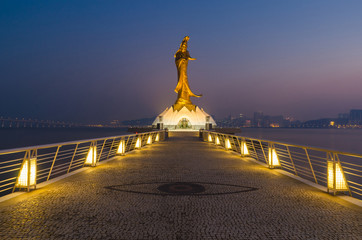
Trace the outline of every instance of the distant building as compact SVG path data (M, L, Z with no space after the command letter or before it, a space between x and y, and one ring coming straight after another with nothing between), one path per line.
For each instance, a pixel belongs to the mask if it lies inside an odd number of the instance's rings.
M338 119L349 119L349 114L347 113L339 113L338 115Z
M309 120L303 123L301 127L306 128L328 128L333 127L335 123L335 119L327 118L323 118L325 119Z
M265 121L264 126L267 127L284 127L284 119L282 115L278 116L267 116L265 117Z
M362 125L362 110L352 109L351 111L350 109L349 119L349 123L353 125Z
M259 112L254 112L254 116L253 123L254 127L264 127L263 120L264 116L262 111L257 111Z

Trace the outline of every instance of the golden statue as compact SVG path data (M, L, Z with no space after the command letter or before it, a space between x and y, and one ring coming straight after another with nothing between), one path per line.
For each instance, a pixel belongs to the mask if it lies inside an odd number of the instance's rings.
M180 111L184 105L189 111L196 110L196 106L191 102L190 97L200 97L203 95L197 95L193 93L190 89L188 82L187 69L189 59L190 60L196 60L195 58L191 58L189 53L187 50L187 43L189 39L189 36L185 36L183 40L178 51L174 54L178 75L178 83L175 89L175 92L178 93L178 98L173 106L173 110Z

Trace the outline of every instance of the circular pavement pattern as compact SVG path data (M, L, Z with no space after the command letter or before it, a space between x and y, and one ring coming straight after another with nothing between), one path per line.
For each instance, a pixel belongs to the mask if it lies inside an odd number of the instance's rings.
M248 192L258 190L258 188L253 187L219 183L203 182L145 182L143 183L137 183L118 185L109 186L105 186L106 189L123 192L154 195L165 196L181 196L185 195L192 196L207 196L229 194L234 194Z
M199 184L183 182L178 182L174 183L170 183L161 185L157 188L159 191L164 192L170 194L182 195L186 195L204 192L205 191L205 187Z

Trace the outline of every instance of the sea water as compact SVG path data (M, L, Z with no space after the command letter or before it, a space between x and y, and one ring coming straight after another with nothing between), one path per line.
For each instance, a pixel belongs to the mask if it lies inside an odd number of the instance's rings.
M237 135L242 136L260 139L270 140L299 145L314 147L324 148L332 150L362 154L362 129L309 129L301 128L297 129L287 128L243 128L241 133L237 133Z
M132 133L127 132L127 128L116 129L112 128L19 128L7 129L3 128L5 129L0 129L0 149L7 149L24 147L55 143L78 140L89 139L121 135L132 134Z

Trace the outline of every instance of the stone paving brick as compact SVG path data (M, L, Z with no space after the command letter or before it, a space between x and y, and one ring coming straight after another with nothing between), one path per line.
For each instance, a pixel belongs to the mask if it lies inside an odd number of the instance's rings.
M215 239L362 239L362 210L357 207L290 178L207 143L199 141L195 134L171 134L169 140L142 149L72 176L40 189L0 204L0 239L14 239L18 238L37 239ZM157 188L163 182L192 182L202 184L205 188L205 192L196 195L174 196L163 195ZM241 188L237 186L256 188L258 190L227 194Z

